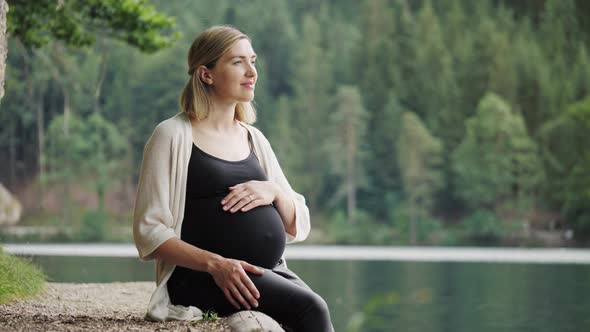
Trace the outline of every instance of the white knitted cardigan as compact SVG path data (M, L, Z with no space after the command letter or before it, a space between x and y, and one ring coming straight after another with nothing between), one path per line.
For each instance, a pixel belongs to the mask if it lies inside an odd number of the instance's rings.
M154 259L153 252L164 242L173 237L180 238L185 202L187 176L188 166L193 144L191 123L187 115L181 112L162 122L158 125L145 145L134 209L133 226L133 236L140 259L146 261ZM295 207L296 237L286 233L287 243L302 242L308 236L310 229L309 211L303 196L292 189L282 171L269 142L259 129L247 124L241 123L251 134L254 150L269 181L277 184L292 197ZM175 266L156 259L156 281L157 287L150 300L146 317L157 321L172 320L197 320L203 317L201 310L195 307L187 307L171 304L166 284Z

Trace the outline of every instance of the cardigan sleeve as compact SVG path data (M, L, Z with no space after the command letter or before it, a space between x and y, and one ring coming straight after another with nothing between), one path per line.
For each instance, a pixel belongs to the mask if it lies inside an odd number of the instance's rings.
M155 130L145 146L140 172L134 209L133 224L133 237L140 259L145 261L153 259L153 251L170 238L177 236L173 228L174 220L170 206L170 178L173 173L172 166L172 155L174 146L173 137L169 130L160 125Z
M306 239L310 232L310 215L308 207L307 208L305 197L293 190L285 176L280 166L276 156L268 140L262 135L269 160L269 175L268 173L269 180L274 182L279 185L282 190L290 195L294 203L295 209L295 214L296 236L286 233L287 239L287 243L293 243L300 242Z

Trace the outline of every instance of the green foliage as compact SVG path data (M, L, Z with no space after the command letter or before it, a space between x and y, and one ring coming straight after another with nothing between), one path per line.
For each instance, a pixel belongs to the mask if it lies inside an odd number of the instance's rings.
M71 117L66 123L64 116L55 117L49 126L48 134L49 138L47 151L48 181L57 181L67 183L87 177L94 179L92 183L97 194L99 203L99 209L104 209L104 194L111 184L120 179L125 166L128 148L126 140L119 132L116 127L97 113L93 113L85 122L75 116Z
M413 63L415 74L422 78L416 84L413 91L414 106L412 108L427 125L430 131L439 138L444 136L448 140L457 139L457 134L461 134L458 130L448 130L460 117L460 113L456 111L457 104L458 90L453 67L452 57L444 41L443 32L438 16L434 11L431 0L426 0L416 15L414 48L415 56ZM422 98L425 94L429 98ZM431 79L423 79L427 77Z
M83 241L92 241L97 242L103 240L105 236L105 224L107 220L107 216L104 212L100 211L88 211L84 216L80 230L80 239Z
M441 168L442 156L442 143L431 135L414 113L406 112L402 116L401 130L397 150L406 207L409 218L410 228L410 242L415 243L417 239L417 233L416 224L418 219L427 219L435 201L435 196L443 185L443 180Z
M432 136L416 115L410 112L405 112L402 117L401 130L397 148L405 195L408 201L416 202L427 210L432 207L434 195L441 187L442 183L442 175L440 171L442 144L439 140Z
M499 0L405 1L373 0L337 2L301 0L254 1L152 0L155 10L144 1L38 1L10 2L6 93L0 114L0 153L8 161L0 166L0 180L12 188L34 180L37 174L63 190L64 214L59 220L64 229L73 224L76 238L82 217L74 217L70 188L81 179L89 179L99 199L98 210L106 209L103 198L119 184L137 179L144 144L158 122L176 113L179 90L187 82L186 51L198 32L214 24L234 24L248 34L259 57L256 98L259 120L256 124L268 137L293 188L305 195L312 215L331 215L333 211L361 210L366 225L340 225L344 242L372 241L374 231L377 243L408 243L413 234L419 242L462 241L461 232L449 230L452 225L475 222L478 210L493 213L498 220L527 222L527 213L540 204L576 229L575 239L589 238L587 200L587 160L584 144L585 122L566 114L569 106L590 95L590 62L587 6L575 0L530 2ZM112 134L95 114L117 127ZM173 28L184 33L176 44ZM142 53L170 46L151 56ZM65 127L75 138L65 139ZM416 116L408 121L408 111Z
M486 210L478 210L468 217L463 222L463 237L466 242L481 245L489 244L488 245L498 244L502 235L503 235L501 222L493 212Z
M41 292L45 286L46 277L40 269L27 260L13 256L9 254L3 253L0 247L0 304L35 295Z
M307 193L307 201L312 209L316 208L320 202L320 193L324 188L322 179L327 169L327 165L323 162L326 151L320 143L327 140L325 128L333 101L330 97L332 70L329 54L327 54L322 41L322 31L316 17L310 13L304 16L301 28L299 45L294 56L294 62L299 69L293 74L293 123L296 128L306 128L298 131L294 139L307 149L300 163L301 168L293 170L301 174L305 174L298 186L300 190Z
M64 116L55 117L49 126L46 161L47 170L46 177L41 181L47 184L61 184L63 192L63 224L68 226L72 221L71 186L76 182L89 183L97 196L99 214L103 214L105 207L105 193L118 181L122 180L125 175L128 146L125 138L121 135L116 127L97 113L93 113L86 121L82 121L78 116L71 116L66 123ZM101 218L94 216L86 216L82 233L82 238L102 239L102 230L98 225ZM96 231L95 235L89 234Z
M208 310L203 313L203 319L204 321L213 322L218 320L219 318L217 313L213 310Z
M356 86L340 86L337 91L336 106L329 115L330 121L326 130L328 138L324 145L325 151L336 151L341 148L341 153L328 154L327 159L330 175L334 176L339 184L332 191L331 203L333 204L343 197L347 198L348 221L352 223L357 221L353 218L356 208L356 195L358 190L367 187L367 176L364 167L367 154L362 148L366 140L368 114L362 104L361 94Z
M465 138L453 153L452 160L457 182L456 187L458 195L471 209L485 208L496 209L506 203L516 202L517 209L526 210L534 200L535 191L543 181L543 170L538 157L538 149L536 144L528 135L521 116L513 113L508 105L499 97L493 94L487 94L481 101L475 115L467 120Z
M394 243L402 245L421 243L426 245L431 244L436 244L438 245L445 244L447 235L443 229L443 225L440 220L438 220L428 214L419 215L415 217L411 214L407 204L403 204L396 207L395 211L392 215L392 226L394 227L395 233Z
M19 38L25 46L37 48L47 44L52 40L60 40L73 47L86 47L95 43L97 31L136 47L145 52L153 52L168 46L178 38L180 34L163 35L159 32L173 27L174 19L158 13L152 6L147 6L145 0L85 0L63 1L42 0L38 1L11 1L7 19L8 33L12 36Z
M396 231L391 225L375 223L367 212L357 209L353 217L357 221L354 223L349 223L348 218L345 212L341 210L337 210L332 216L330 221L327 226L327 231L329 239L328 243L334 243L356 245L371 243L377 245L391 245L394 241L396 235Z
M359 79L354 79L353 83L360 80L360 87L364 97L366 108L371 112L379 113L388 101L389 91L393 86L393 81L397 74L392 71L396 68L390 64L398 59L397 51L395 47L395 13L386 0L366 0L362 1L357 25L362 36L355 51L357 55L355 61L357 65L364 69L359 72ZM375 85L381 88L375 89ZM340 58L341 54L336 54Z
M590 96L569 106L561 115L545 124L540 133L545 148L544 159L550 177L547 184L549 196L552 201L563 202L562 211L567 217L576 232L575 236L585 237L590 236L590 210L587 203L590 199L590 153L587 148L586 139L590 129Z
M388 101L383 110L369 113L369 121L367 131L365 147L371 147L366 150L366 158L365 165L368 181L368 188L363 196L358 198L366 208L371 211L377 220L391 220L391 209L394 208L389 200L395 198L397 200L401 194L401 185L398 157L396 144L398 140L400 130L401 116L405 110L394 93L391 93L388 97Z

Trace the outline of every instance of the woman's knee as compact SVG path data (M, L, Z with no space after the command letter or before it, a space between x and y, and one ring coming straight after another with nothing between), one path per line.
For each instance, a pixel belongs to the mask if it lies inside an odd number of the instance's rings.
M307 305L300 319L300 328L295 330L315 332L332 332L333 330L328 306L325 300L319 295L313 292L308 292L307 301Z
M303 314L306 315L318 316L329 317L329 310L328 305L324 299L319 295L313 292L308 292L306 298L306 305L303 311Z

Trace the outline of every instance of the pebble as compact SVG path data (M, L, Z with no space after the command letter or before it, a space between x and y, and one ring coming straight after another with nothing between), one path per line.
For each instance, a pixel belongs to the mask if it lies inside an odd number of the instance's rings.
M144 319L148 301L155 287L154 282L131 282L129 283L101 283L85 284L63 283L48 283L46 289L36 297L0 305L0 331L54 331L58 332L81 331L161 331L178 332L197 331L232 332L223 319L213 322L190 322L184 321L152 322Z

